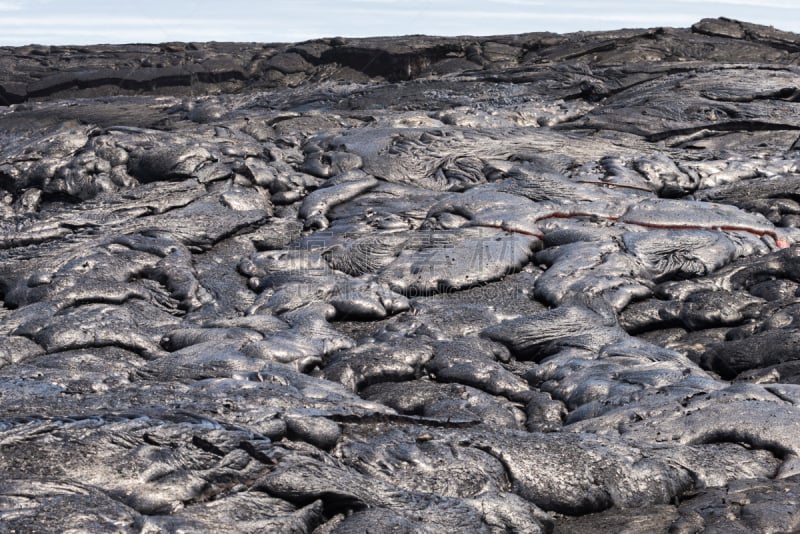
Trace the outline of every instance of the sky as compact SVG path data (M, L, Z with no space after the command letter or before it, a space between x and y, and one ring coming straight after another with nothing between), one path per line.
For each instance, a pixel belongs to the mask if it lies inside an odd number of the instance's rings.
M800 0L416 0L306 0L253 2L240 0L80 0L0 0L0 45L16 46L30 44L49 45L115 43L156 43L172 41L232 41L291 42L334 36L353 37L420 34L439 35L493 35L539 31L568 32L663 26L687 27L703 18L723 16L771 26L800 33Z

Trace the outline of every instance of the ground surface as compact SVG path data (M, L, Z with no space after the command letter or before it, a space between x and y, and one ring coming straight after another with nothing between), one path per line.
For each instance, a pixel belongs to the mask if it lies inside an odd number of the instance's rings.
M800 142L800 36L720 18L690 28L464 38L329 39L292 45L170 43L165 45L0 48L0 413L0 522L2 531L259 532L792 532L800 530Z

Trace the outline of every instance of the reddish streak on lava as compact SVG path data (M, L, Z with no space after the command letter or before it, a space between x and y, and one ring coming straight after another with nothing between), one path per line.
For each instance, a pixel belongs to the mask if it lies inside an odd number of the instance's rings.
M674 225L659 224L631 221L626 221L626 223L649 228L662 229L705 229L727 231L742 231L750 233L760 237L767 236L772 237L775 241L778 248L781 249L788 248L791 244L783 239L779 238L776 232L768 230L764 231L746 227L734 226L715 226L707 227L695 225L682 225L678 224ZM568 218L587 217L600 218L611 221L616 221L621 218L614 216L603 216L591 213L553 213L536 220L536 222L553 218ZM504 223L499 225L491 225L485 224L479 225L483 227L499 229L511 233L532 236L543 240L544 234L540 232L536 233L512 228Z
M575 213L553 213L535 220L537 222L548 219L555 218L574 218L583 217L598 218L607 220L611 221L615 221L619 220L619 217L613 216L605 216L592 213L577 212Z
M729 225L705 227L701 226L679 225L661 225L649 223L626 221L629 224L633 224L644 227L662 229L704 229L728 231L742 231L750 233L759 237L767 236L772 237L775 241L777 246L782 249L790 246L789 242L778 237L776 232L768 230L757 230L752 228L737 226L727 226Z

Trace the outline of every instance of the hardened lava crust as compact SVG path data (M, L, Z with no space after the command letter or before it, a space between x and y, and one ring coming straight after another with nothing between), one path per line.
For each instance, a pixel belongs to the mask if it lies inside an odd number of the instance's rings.
M330 38L296 44L210 43L0 48L0 531L11 532L582 533L800 532L800 65L800 35L727 19L706 19L689 28L479 37Z

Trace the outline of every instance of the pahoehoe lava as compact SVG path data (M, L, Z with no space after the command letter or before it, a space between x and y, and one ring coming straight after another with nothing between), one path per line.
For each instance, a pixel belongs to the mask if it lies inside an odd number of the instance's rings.
M728 19L705 19L690 28L478 37L331 38L293 44L173 43L158 45L0 48L0 526L2 531L359 533L366 532L800 532L800 61L800 35Z

